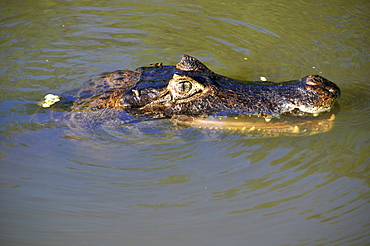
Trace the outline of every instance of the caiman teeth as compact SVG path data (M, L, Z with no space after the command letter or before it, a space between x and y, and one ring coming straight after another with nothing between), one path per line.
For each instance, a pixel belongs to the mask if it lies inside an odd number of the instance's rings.
M334 115L336 114L332 114L328 120L329 121L334 121L336 116Z
M318 113L314 113L313 116L316 117L320 114Z
M134 89L132 89L132 92L136 95L134 96L139 97L140 95L139 91Z
M299 133L300 131L299 127L297 125L295 126L294 127L292 132L295 133Z
M266 122L270 122L272 119L273 118L267 117L265 119Z

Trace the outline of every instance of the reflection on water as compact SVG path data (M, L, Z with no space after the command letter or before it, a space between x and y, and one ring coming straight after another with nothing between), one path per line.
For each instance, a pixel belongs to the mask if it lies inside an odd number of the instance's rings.
M223 117L218 117L198 118L186 116L177 116L172 118L171 121L181 126L189 126L199 128L204 128L221 130L236 131L238 134L254 136L258 138L269 137L296 136L308 136L326 132L332 129L333 125L334 125L335 115L333 111L322 114L318 117L310 116L295 118L288 115L282 115L278 118L268 119L246 115L238 115Z
M227 245L329 245L363 245L370 241L369 224L366 216L369 210L369 120L368 49L366 39L369 35L368 21L369 7L365 1L347 2L258 1L225 3L221 1L183 2L154 1L150 3L71 1L37 1L3 1L0 5L1 16L0 135L0 208L0 243L6 245ZM47 93L57 94L78 87L91 75L119 69L130 69L156 62L173 65L184 52L196 56L217 73L245 80L258 80L261 75L275 81L291 80L310 74L320 74L337 83L343 92L334 122L324 119L328 130L293 137L286 133L272 139L261 133L251 134L235 129L242 120L221 119L222 127L204 128L202 120L191 127L179 126L168 120L139 120L115 113L101 118L98 112L86 122L84 112L72 113L40 109L36 104ZM219 119L207 119L209 123L220 124ZM311 120L321 122L321 117Z

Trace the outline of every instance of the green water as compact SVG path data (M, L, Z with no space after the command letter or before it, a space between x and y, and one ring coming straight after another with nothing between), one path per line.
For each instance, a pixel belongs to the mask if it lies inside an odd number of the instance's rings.
M44 0L18 1L3 0L0 4L0 64L0 245L365 245L370 242L369 223L370 106L369 25L370 4L366 1L176 1L48 1ZM215 72L237 79L258 80L262 75L273 81L297 79L310 74L319 74L336 83L343 90L339 102L340 110L330 131L318 135L297 137L255 138L245 133L209 129L177 128L168 120L146 121L119 126L106 122L95 128L77 125L65 120L64 113L41 109L37 104L47 93L58 94L78 87L92 75L119 69L132 69L158 62L175 65L184 53L197 57Z

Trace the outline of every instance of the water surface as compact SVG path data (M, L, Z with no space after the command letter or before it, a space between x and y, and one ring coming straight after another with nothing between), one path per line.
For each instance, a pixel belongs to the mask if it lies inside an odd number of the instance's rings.
M369 203L370 90L369 85L369 1L273 1L152 1L148 2L122 1L65 1L49 0L13 1L5 0L0 3L1 23L0 130L0 241L2 245L257 245L364 245L370 241L368 212L370 208ZM42 109L36 104L48 93L58 94L78 87L92 75L119 69L131 69L157 62L175 65L183 53L197 57L215 72L237 79L258 80L262 75L273 81L297 79L310 74L319 74L336 83L341 89L340 110L330 131L310 136L264 138L237 131L176 127L168 120L141 121L119 126L108 120L90 127L66 120L65 113Z

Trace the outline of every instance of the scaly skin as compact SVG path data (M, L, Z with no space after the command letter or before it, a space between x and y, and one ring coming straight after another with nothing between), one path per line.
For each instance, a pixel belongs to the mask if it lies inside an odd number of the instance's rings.
M310 75L298 80L278 83L268 82L250 82L236 80L214 73L194 57L183 55L181 61L175 66L163 66L159 63L151 67L138 68L134 71L121 70L92 77L73 97L74 102L71 110L95 110L103 108L120 108L135 116L140 117L160 118L181 115L197 116L222 115L230 113L239 113L262 116L268 118L277 117L283 114L293 114L297 116L311 114L315 115L329 111L340 96L340 89L332 82L318 75Z

